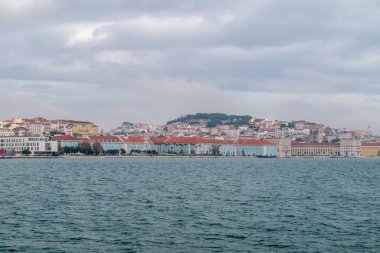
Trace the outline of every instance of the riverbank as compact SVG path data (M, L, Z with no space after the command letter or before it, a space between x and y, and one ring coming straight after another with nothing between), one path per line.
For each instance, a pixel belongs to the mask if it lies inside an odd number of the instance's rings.
M301 157L303 156L295 157L289 157L285 158L275 157L265 157L243 156L201 156L179 155L139 155L117 156L75 156L64 155L60 156L20 156L4 157L0 157L0 159L138 159L145 158L143 159L150 158L168 158L179 159L183 158L190 159L205 159L210 158L217 159L215 158L222 159L275 159L273 158L280 159L297 159L295 158L304 159L326 159L349 158L377 158L375 157L329 157L325 156L315 157Z
M232 156L228 157L224 156L192 156L180 155L182 156L176 155L143 155L121 156L68 156L62 155L64 156L16 156L9 158L3 158L6 159L126 159L133 158L131 159L146 158L193 158L197 159L212 158L234 158L232 159L240 158L253 159L257 159L258 157L236 156Z

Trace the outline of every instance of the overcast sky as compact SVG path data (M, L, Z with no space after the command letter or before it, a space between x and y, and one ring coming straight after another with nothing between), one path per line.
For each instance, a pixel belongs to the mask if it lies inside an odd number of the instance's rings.
M222 112L285 120L302 119L324 123L334 127L367 128L370 124L379 134L380 130L380 32L380 0L302 0L106 0L0 0L0 118L44 116L50 118L66 118L90 120L106 128L115 127L124 121L155 123L163 123L182 114L201 112Z

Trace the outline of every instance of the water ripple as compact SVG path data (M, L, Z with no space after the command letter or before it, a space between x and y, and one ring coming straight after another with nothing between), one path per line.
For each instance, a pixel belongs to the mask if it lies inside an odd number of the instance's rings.
M0 160L0 252L378 252L380 248L380 160L372 159L251 159L114 159Z

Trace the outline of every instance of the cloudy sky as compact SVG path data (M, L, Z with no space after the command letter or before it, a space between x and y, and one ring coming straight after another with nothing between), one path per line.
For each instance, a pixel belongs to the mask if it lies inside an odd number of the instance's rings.
M380 32L380 0L307 0L303 1L285 0L70 0L0 0L0 118L44 116L50 118L66 118L91 120L106 128L118 126L122 121L161 123L180 115L198 112L222 112L288 120L301 119L325 123L333 127L366 128L370 125L380 133Z

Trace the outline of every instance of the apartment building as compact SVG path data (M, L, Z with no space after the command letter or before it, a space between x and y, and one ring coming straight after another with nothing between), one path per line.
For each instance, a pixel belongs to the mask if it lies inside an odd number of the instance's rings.
M89 135L93 136L99 134L99 127L90 122L74 121L72 123L72 134L75 135Z

